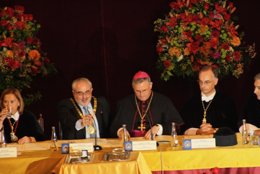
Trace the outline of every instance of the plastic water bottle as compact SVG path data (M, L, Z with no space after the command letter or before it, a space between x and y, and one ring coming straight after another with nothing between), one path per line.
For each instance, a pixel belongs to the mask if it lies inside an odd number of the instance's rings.
M124 124L122 125L123 131L123 142L129 141L128 140L128 136L126 126L126 124Z
M56 131L54 126L52 126L52 132L51 136L52 134L51 140L55 142L57 141L57 136Z
M56 142L57 144L57 136L56 131L54 126L52 126L51 142L52 141L53 142L54 150L57 151L58 149Z
M1 128L3 129L0 133L1 137L0 138L0 142L1 146L0 147L6 147L6 142L4 132L4 127Z
M244 119L241 121L243 122L242 131L242 143L244 144L248 144L249 140L248 142L248 132L246 126L246 120Z
M171 131L172 139L172 145L173 147L177 147L178 145L178 139L177 135L176 126L175 122L172 122L172 133Z
M38 121L40 126L44 132L44 120L42 114L40 114L39 117Z

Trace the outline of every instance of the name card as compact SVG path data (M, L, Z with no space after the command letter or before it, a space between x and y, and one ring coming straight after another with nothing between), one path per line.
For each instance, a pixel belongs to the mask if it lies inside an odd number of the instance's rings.
M79 151L81 152L83 150L87 150L88 152L92 152L94 151L93 144L94 143L70 143L69 145L69 149L70 153L78 152Z
M184 139L182 145L183 143L183 149L186 150L200 148L212 148L216 147L216 143L215 138L204 138L202 139Z
M0 158L17 157L17 148L15 147L3 147L5 148L0 148Z
M132 141L132 149L133 151L146 150L156 150L157 148L156 141Z

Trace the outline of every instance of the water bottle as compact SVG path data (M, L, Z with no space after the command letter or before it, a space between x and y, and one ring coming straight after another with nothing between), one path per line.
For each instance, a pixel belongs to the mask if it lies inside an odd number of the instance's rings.
M40 114L39 117L38 121L40 126L44 132L44 120L42 114Z
M52 129L51 140L53 143L54 150L57 151L58 149L56 142L57 144L57 136L56 131L54 126L52 126Z
M173 147L177 147L178 145L178 140L176 128L175 122L172 122L172 129L171 133L172 137L172 145Z
M51 139L54 143L55 142L57 141L57 136L56 131L54 126L52 126L52 130Z
M6 147L6 142L4 132L4 127L2 127L2 131L0 133L1 137L0 138L0 142L1 146L0 147Z
M122 125L123 131L123 142L129 141L128 140L128 136L126 126L126 124L124 124Z
M244 119L241 121L243 122L242 129L242 143L244 144L248 144L249 140L248 142L248 132L246 126L246 120Z

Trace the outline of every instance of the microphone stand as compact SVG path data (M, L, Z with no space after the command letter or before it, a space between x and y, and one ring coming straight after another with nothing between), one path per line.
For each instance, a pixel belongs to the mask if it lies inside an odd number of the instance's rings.
M95 152L96 151L102 150L102 147L99 145L97 145L97 129L96 131L97 127L96 124L97 126L95 119L93 117L94 114L90 114L92 115L91 119L92 118L94 125L94 132L95 136L94 139L95 137L95 142L93 146ZM90 110L89 113L91 113Z
M95 127L95 133L94 131L95 137L94 136L95 140L95 144L93 145L94 151L98 151L103 149L102 148L100 145L97 145L97 134L96 125ZM92 118L94 122L95 125L95 120Z

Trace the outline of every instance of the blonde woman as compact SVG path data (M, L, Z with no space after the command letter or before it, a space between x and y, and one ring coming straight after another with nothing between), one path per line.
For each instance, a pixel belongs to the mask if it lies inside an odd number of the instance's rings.
M4 131L5 139L7 143L12 143L17 142L20 144L28 143L32 143L37 141L44 140L44 137L43 132L37 121L35 116L31 113L26 111L24 111L24 102L19 90L14 88L8 88L3 91L0 98L0 104L1 108L0 117L0 133L3 133L3 129Z

